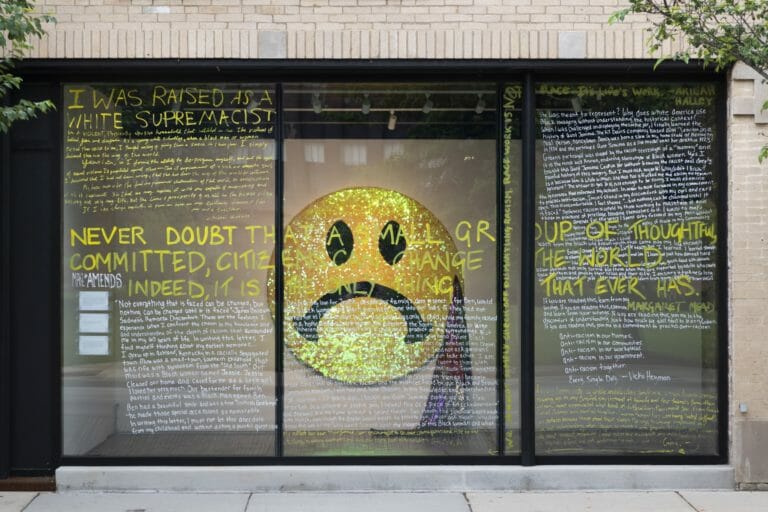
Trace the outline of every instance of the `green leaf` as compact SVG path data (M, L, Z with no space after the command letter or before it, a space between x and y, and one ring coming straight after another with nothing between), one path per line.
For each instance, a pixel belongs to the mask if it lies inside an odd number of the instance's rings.
M32 48L31 39L45 35L42 24L56 21L53 17L47 14L35 13L32 2L26 0L0 0L0 50L3 50L4 56L0 58L0 98L6 97L10 91L21 89L23 79L10 73L14 66L14 61L23 58L25 52ZM20 100L17 104L0 106L0 132L7 133L13 123L19 120L32 119L55 108L52 102L48 100L38 101Z
M768 80L768 0L622 0L628 6L610 15L610 23L622 21L630 14L645 14L649 23L647 47L652 55L662 49L666 42L676 40L683 41L692 50L671 55L661 55L654 64L654 70L666 59L673 59L688 63L695 56L705 65L713 65L719 71L738 61L742 61ZM768 157L768 147L763 147L760 152L760 162ZM768 100L763 106L763 110L768 110Z
M631 12L631 8L624 8L611 14L608 20L608 24L614 24L619 22L623 22L626 16Z

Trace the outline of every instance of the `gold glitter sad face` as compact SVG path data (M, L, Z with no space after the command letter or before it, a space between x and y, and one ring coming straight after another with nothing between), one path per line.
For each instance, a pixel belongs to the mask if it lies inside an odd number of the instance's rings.
M401 377L423 366L440 348L445 331L447 315L453 298L454 280L460 277L460 269L454 266L457 251L448 231L432 213L416 201L396 191L376 188L349 188L332 193L315 201L298 214L286 228L283 256L284 268L284 335L286 344L297 358L323 375L342 382L365 384L385 382ZM271 287L274 279L270 274L268 281Z

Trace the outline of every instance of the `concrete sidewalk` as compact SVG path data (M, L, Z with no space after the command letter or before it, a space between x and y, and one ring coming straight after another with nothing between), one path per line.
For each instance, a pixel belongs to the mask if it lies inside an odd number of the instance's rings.
M582 492L493 492L325 493L178 493L138 492L133 493L87 492L35 493L7 492L0 493L0 512L263 512L511 512L725 512L768 512L768 492L702 491L599 491Z

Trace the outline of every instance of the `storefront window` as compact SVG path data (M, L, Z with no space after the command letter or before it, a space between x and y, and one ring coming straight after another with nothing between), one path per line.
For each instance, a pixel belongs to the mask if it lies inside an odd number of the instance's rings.
M63 451L65 455L112 456L269 456L275 452L275 338L265 284L274 245L275 94L273 86L253 84L151 84L126 86L73 84L64 86L63 203Z
M496 90L494 84L348 84L332 85L285 86L285 324L285 455L484 455L496 451L498 390L496 382L497 298L497 193Z
M712 83L539 83L526 91L519 82L430 82L396 83L224 83L66 84L62 108L62 407L63 455L71 457L202 457L459 456L604 455L721 455L721 351L720 228L719 85ZM533 282L533 301L522 295Z
M717 216L718 176L716 164L716 86L712 84L543 84L537 87L538 158L537 175L535 352L536 356L536 453L542 455L587 454L624 454L711 455L717 453L717 376L718 360L717 313L721 306L717 299Z

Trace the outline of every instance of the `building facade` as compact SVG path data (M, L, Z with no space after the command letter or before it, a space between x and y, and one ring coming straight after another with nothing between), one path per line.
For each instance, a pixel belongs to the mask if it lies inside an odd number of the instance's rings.
M37 474L80 464L424 464L580 464L584 463L731 464L740 488L759 488L768 482L768 379L762 335L766 285L764 173L757 157L768 115L760 109L768 91L756 73L741 64L722 72L674 62L658 66L645 47L647 21L639 15L609 26L619 0L48 0L37 5L57 18L20 67L29 96L55 98L58 113L14 128L3 144L3 388L0 428L4 474ZM683 49L670 43L663 54Z

